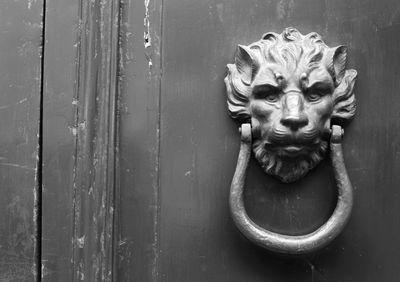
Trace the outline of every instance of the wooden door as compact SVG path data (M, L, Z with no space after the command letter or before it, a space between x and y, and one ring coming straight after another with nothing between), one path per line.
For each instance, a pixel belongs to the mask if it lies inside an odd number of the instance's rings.
M399 95L399 63L400 5L396 0L274 1L209 1L181 0L69 1L57 0L46 3L43 110L43 157L42 276L44 281L340 281L397 281L400 276L400 223L398 219L400 176ZM328 247L312 255L294 258L281 257L264 251L250 243L239 233L230 217L228 205L229 189L239 148L238 125L227 114L225 84L226 64L231 63L237 44L248 44L257 40L267 31L279 32L292 25L303 33L318 32L329 46L344 44L349 47L348 66L358 70L357 93L357 117L346 129L344 144L345 159L355 192L355 203L351 220L342 234ZM289 234L303 234L316 229L331 215L336 200L336 189L329 161L323 162L305 178L294 184L283 184L265 174L252 158L246 185L245 203L250 217L263 227Z

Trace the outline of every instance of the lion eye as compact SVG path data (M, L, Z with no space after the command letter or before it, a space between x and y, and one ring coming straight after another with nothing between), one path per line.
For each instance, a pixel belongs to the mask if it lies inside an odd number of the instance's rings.
M277 102L279 100L279 96L276 94L272 94L270 93L266 95L265 100L267 100L269 102Z
M267 101L267 102L274 103L278 101L280 97L280 89L279 89L275 87L264 86L256 89L255 90L253 93L255 98L258 99L263 99Z
M320 100L322 97L331 93L331 87L330 89L329 85L324 85L320 83L319 83L315 85L314 85L306 91L305 95L308 101L312 102L316 102Z
M323 95L322 93L318 92L316 93L311 93L308 95L307 96L308 100L312 102L316 102L316 101L320 100L320 99Z

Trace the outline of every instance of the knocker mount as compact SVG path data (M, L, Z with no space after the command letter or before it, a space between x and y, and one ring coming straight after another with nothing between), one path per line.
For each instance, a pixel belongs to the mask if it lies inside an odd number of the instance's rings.
M351 69L345 70L347 50L344 46L329 48L317 33L303 35L294 28L287 28L281 34L269 33L263 35L262 39L247 46L238 45L234 64L228 64L228 74L225 79L228 99L228 109L231 117L241 122L241 145L235 173L232 181L230 193L230 208L233 219L239 230L250 240L260 246L274 252L285 254L301 254L313 252L327 245L342 231L350 216L353 201L352 188L344 163L341 142L343 133L342 126L355 115L355 100L353 90L357 72ZM248 217L243 203L243 193L247 167L252 152L266 173L287 183L292 183L302 178L324 158L328 150L328 146L338 192L337 206L328 221L315 231L309 234L298 236L292 236L275 233L261 228Z

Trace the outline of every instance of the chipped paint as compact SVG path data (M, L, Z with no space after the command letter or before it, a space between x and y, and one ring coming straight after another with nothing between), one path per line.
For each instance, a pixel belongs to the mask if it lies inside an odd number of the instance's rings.
M150 22L150 17L149 8L150 0L145 0L144 2L145 6L145 10L144 25L145 29L144 34L144 45L145 49L147 49L152 46L152 40L150 30L151 29ZM153 65L152 58L151 54L150 53L146 51L145 56L148 61L149 73L150 76L151 74L151 69Z
M68 128L70 132L71 132L73 136L77 136L77 131L78 131L76 127L70 126Z
M38 1L36 0L28 0L28 9L31 9L33 5L34 4Z
M82 236L78 238L77 239L77 244L79 248L83 248L85 244L85 235Z
M150 31L150 23L149 6L150 0L145 0L144 2L145 6L145 10L144 25L145 29L144 34L144 46L145 48L149 48L152 45Z

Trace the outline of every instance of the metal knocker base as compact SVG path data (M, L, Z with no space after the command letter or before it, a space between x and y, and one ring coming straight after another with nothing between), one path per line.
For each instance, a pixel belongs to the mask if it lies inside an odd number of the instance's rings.
M251 128L251 124L242 124L241 129L241 144L236 169L233 178L230 191L230 208L231 214L236 225L243 235L256 244L266 249L277 253L286 254L305 254L313 252L329 244L342 231L349 219L351 213L353 201L353 196L352 187L345 167L341 143L342 135L342 127L334 125L332 128L332 132L330 140L330 155L334 172L335 179L338 190L338 201L335 209L328 221L315 231L306 235L296 236L285 235L269 231L262 228L252 221L247 214L244 205L243 194L247 168L251 154L252 141Z

